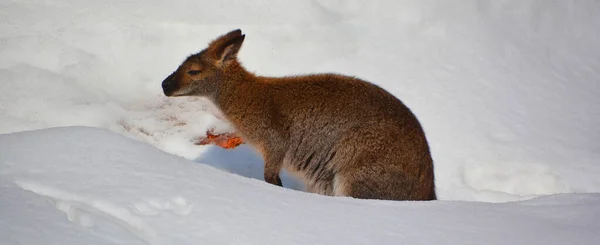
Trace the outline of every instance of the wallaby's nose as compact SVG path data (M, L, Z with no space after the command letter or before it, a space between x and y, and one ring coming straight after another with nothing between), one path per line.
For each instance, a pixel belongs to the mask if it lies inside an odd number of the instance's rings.
M162 83L162 86L163 90L168 88L170 85L170 80L167 79L169 78L165 79Z
M173 81L174 73L170 75L165 79L164 79L161 85L164 93L165 95L170 96L173 92Z

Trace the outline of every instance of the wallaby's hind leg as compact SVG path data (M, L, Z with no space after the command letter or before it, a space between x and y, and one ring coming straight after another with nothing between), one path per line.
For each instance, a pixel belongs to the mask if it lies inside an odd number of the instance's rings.
M339 158L335 159L335 165L340 166L333 181L334 189L334 195L347 196L363 199L409 200L435 200L434 176L432 160L428 153L428 149L424 139L413 134L407 134L398 133L390 135L387 128L378 127L374 124L366 124L348 131L339 142L337 151Z
M359 171L355 171L349 174L336 176L334 183L334 195L339 196L350 196L355 198L366 199L405 200L435 200L436 198L433 187L426 187L418 180L416 176L409 176L400 169L396 170L391 170L389 166L386 168L371 165L362 167Z
M323 195L333 196L336 195L335 192L333 184L331 180L324 179L316 183L310 183L306 185L306 191Z

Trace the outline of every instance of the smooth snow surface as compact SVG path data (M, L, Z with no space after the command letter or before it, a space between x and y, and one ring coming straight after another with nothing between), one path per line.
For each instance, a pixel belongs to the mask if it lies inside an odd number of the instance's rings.
M0 212L0 244L292 244L502 244L593 244L600 239L600 194L561 194L521 202L497 204L449 201L419 202L376 201L324 196L279 188L260 181L232 175L222 171L162 152L152 147L105 130L79 127L67 127L0 135Z
M352 243L471 244L585 244L599 239L589 231L598 229L598 197L600 181L600 2L593 0L568 1L554 0L456 1L434 0L364 1L353 0L217 1L184 0L150 1L30 0L0 2L0 135L0 184L0 244L107 244L124 243L181 244L201 242L207 244L325 244ZM424 203L375 202L316 196L301 192L303 184L283 174L284 185L289 189L275 188L262 182L262 158L247 144L232 151L193 143L209 129L225 132L233 130L207 102L197 98L165 98L159 84L190 54L202 50L212 38L239 27L247 35L239 57L248 69L262 75L278 76L323 72L334 72L357 76L381 86L400 98L420 119L430 143L435 164L437 193L442 202ZM110 130L102 131L77 128L10 134L16 132L62 126L87 126ZM109 133L110 131L150 145L145 146ZM193 162L155 151L151 146ZM507 204L467 203L463 201L477 201Z

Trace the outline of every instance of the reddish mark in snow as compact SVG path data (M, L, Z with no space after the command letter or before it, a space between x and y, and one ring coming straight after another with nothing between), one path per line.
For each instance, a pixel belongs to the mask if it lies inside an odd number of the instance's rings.
M227 149L232 149L238 146L243 143L242 139L234 133L230 133L216 134L213 133L211 129L206 132L206 137L204 137L200 138L196 145L204 145L213 144L221 147Z

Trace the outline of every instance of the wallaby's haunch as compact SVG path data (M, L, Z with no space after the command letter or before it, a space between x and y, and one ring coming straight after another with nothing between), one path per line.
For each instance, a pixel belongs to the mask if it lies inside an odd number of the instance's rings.
M436 200L432 157L423 130L415 116L403 103L380 87L357 78L334 74L323 74L274 78L258 76L246 70L236 59L245 37L240 30L235 30L216 39L204 50L187 58L178 68L161 83L166 96L202 96L211 100L231 123L244 140L261 153L265 161L264 178L268 183L281 186L280 170L284 168L304 181L308 191L322 194L369 199L412 200Z

